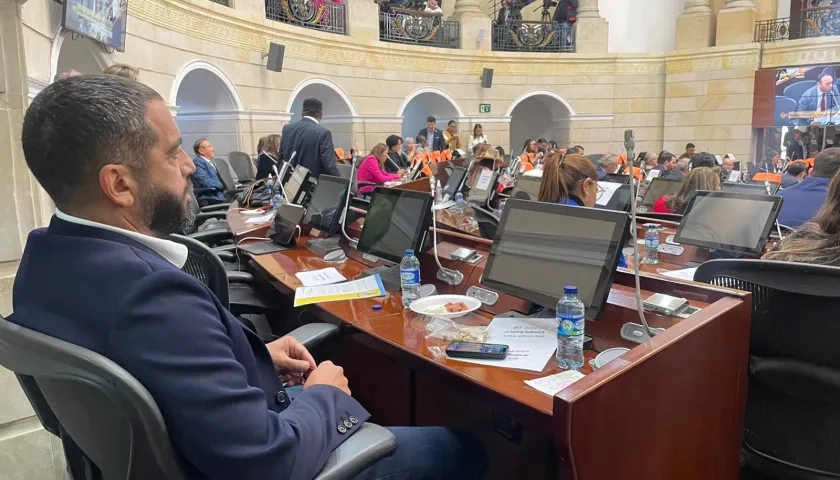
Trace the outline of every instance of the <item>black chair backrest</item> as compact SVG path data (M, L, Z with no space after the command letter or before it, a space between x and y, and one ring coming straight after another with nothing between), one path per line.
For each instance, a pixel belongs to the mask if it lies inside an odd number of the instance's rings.
M236 182L233 176L231 164L225 158L218 157L213 160L226 191L230 192L236 189Z
M197 215L200 211L200 206L197 199L195 194L190 194L189 209L193 216ZM192 221L184 230L184 234L187 235L194 233L197 229L198 223L197 221Z
M499 217L481 208L473 206L473 215L479 226L479 230L482 237L491 240L495 239L496 232L500 221Z
M231 166L236 175L241 182L254 180L256 175L254 163L250 156L246 153L238 151L233 151L228 154L228 159Z
M188 259L182 270L196 278L207 286L216 296L225 308L229 310L229 286L227 273L221 260L208 246L194 239L180 235L170 235L169 240L188 246Z
M73 471L75 480L125 479L130 480L156 479L169 480L180 480L188 478L171 445L162 416L152 396L134 377L109 359L89 350L14 324L0 317L0 364L16 373L21 380L27 395L33 394L45 400L45 404L33 405L41 412L50 415L72 439L95 468L81 476L79 471Z
M341 164L337 164L337 166L340 177L346 179L350 179L353 172L353 166L349 164Z
M840 324L836 316L840 308L840 267L760 260L727 260L711 260L701 265L695 273L694 280L751 292L753 301L750 340L749 387L743 439L744 455L747 465L779 478L813 479L840 478L840 457L836 453L840 446L840 358L837 340L840 336Z

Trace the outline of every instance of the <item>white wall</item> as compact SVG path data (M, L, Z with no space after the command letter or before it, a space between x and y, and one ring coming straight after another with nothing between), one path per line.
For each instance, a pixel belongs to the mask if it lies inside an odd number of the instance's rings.
M642 2L635 0L599 0L599 7L600 13L609 23L609 53L644 53L671 52L675 49L676 27L676 19L684 10L685 0L646 0Z
M791 0L778 0L778 13L777 18L787 18L790 16Z

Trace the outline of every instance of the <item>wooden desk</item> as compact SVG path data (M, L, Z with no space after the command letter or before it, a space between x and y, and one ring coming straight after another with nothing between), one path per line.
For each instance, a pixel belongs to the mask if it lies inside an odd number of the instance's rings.
M338 323L350 329L351 338L385 356L379 361L365 363L362 368L345 367L353 385L361 377L362 388L354 387L354 394L375 413L371 403L406 414L398 420L414 424L446 424L456 420L450 404L441 404L440 395L449 388L518 420L529 429L553 438L556 461L564 479L734 480L738 477L741 431L745 402L747 353L749 338L750 294L644 276L642 280L643 297L654 292L683 293L703 310L685 320L647 313L649 324L668 330L640 346L622 340L618 332L623 322L638 321L631 275L618 272L601 320L587 322L586 332L595 338L595 351L621 345L633 350L598 371L584 370L587 376L552 398L528 387L522 382L560 371L553 359L540 374L464 363L438 355L447 342L425 339L424 318L403 309L399 293L379 298L315 304L308 309L322 320ZM366 268L352 259L343 264L329 265L306 249L253 257L257 278L264 277L280 292L288 296L300 285L294 272L334 266L347 278L355 278ZM498 303L460 320L469 324L487 324L493 315L512 309L523 310L528 305L521 300L502 294ZM469 285L479 284L485 263L462 268L467 282L457 287L438 285L439 289L462 293ZM424 279L434 278L433 259L423 254L420 267ZM442 257L458 237L449 235L439 244ZM501 450L490 456L497 461L504 456ZM379 389L367 395L365 389ZM352 356L364 354L354 349Z

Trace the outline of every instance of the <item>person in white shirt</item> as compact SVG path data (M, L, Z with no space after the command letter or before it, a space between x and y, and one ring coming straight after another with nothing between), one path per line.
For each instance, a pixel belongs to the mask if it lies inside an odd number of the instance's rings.
M428 0L425 10L426 13L430 13L436 16L443 17L443 12L436 0Z
M468 150L471 153L477 145L484 144L489 143L485 135L483 135L483 127L479 124L475 124L473 131L473 135L469 137Z

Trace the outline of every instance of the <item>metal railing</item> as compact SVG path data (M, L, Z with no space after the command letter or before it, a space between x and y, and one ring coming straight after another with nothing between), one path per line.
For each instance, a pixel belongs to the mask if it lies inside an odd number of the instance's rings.
M347 24L346 5L332 0L266 0L266 18L272 20L311 29L347 35Z
M575 29L574 25L559 24L555 22L546 22L511 20L504 24L494 23L492 27L492 51L531 52L575 52Z
M792 39L809 38L840 35L840 0L801 0L801 6L798 19L782 18L756 22L754 36L754 42L768 43Z
M455 49L460 48L460 23L456 21L450 21L442 20L440 16L433 16L421 11L394 8L389 12L380 12L380 40L387 42L419 45Z

